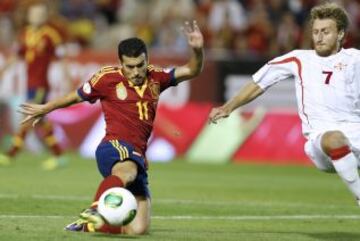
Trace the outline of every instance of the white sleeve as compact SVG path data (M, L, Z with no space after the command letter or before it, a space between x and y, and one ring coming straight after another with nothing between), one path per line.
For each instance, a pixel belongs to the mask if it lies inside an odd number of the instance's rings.
M257 71L252 77L254 82L258 85L265 90L280 81L290 78L294 75L294 66L293 62L296 62L296 58L293 50L292 52L276 58L270 61Z

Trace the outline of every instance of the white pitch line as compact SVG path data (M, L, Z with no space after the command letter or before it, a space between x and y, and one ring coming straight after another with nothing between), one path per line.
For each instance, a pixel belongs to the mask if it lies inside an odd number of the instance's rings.
M71 196L51 195L42 195L38 194L28 195L6 194L0 194L0 199L18 199L25 198L29 199L46 200L52 200L56 201L60 200L73 201L88 201L93 199L89 196Z
M343 205L330 205L307 203L308 204L301 203L268 201L264 202L258 201L242 201L244 200L236 201L214 200L210 201L206 200L176 199L152 199L153 203L170 204L185 204L201 205L224 206L228 205L233 206L251 206L272 207L276 206L289 207L319 207L328 209L333 208L343 207ZM6 194L0 194L0 199L18 199L23 198L39 200L67 201L88 201L93 199L89 196L80 196L46 195L38 194L28 195Z
M262 202L260 201L246 201L242 200L238 201L224 201L218 200L220 201L214 200L210 201L206 200L195 200L175 199L157 199L153 200L154 203L173 204L184 204L205 205L222 206L226 205L233 206L251 206L272 207L276 206L287 207L320 207L329 209L330 208L336 208L345 206L343 205L332 205L326 204L328 205L319 204L319 205L311 203L304 204L304 203L285 202L267 201Z
M360 215L282 215L278 216L154 216L153 219L168 220L236 220L240 221L247 220L260 220L258 221L267 220L301 220L324 219L352 219L350 220L357 219L355 220L360 219Z
M31 195L32 200L33 199L46 200L59 200L76 201L88 201L93 199L89 196L68 196L50 195L43 195L33 194L35 195Z
M213 220L236 221L249 221L253 220L256 221L279 220L308 220L325 219L358 220L360 219L360 215L291 215L257 216L191 216L187 215L185 216L153 216L152 219L157 220L182 220L186 221L199 220ZM73 216L39 215L12 215L0 215L0 219L36 219L40 218L49 219L47 218L54 219L73 219L77 217Z

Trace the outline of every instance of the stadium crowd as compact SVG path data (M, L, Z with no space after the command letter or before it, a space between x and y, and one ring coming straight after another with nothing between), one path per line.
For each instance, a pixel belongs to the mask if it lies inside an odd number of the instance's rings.
M97 49L113 49L121 39L136 35L144 40L151 47L165 52L170 50L181 53L186 50L186 40L178 29L185 20L196 19L205 35L206 47L218 56L229 55L261 57L271 57L298 48L308 48L311 44L309 38L305 34L308 28L305 23L311 7L322 1L318 0L183 0L179 1L173 0L49 0L52 13L51 18L55 25L60 26L67 33L68 41L76 43L84 47L91 47ZM1 0L0 5L0 46L3 50L13 43L17 31L24 23L24 9L35 0ZM360 35L358 30L360 26L360 0L343 0L335 2L342 3L350 15L351 25L346 46L360 47Z

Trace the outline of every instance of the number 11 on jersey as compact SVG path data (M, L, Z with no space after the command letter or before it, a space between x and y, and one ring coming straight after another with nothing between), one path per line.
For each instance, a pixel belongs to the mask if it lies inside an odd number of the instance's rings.
M143 102L142 101L138 101L137 103L136 101L137 108L138 106L139 119L142 120L147 120L149 119L148 114L148 103L147 101Z

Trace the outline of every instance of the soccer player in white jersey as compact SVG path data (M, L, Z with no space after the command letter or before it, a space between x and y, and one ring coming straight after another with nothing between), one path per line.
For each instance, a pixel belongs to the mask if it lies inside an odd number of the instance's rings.
M360 181L358 168L360 157L360 50L342 48L349 21L345 10L334 3L326 3L314 7L311 11L311 22L313 46L314 50L295 50L270 61L253 75L253 80L242 88L239 93L221 107L213 108L209 116L209 121L216 123L219 119L228 117L233 110L253 100L273 85L282 80L290 79L295 81L298 112L302 122L302 131L307 140L304 148L306 153L318 169L327 172L333 172L339 175L360 204Z

